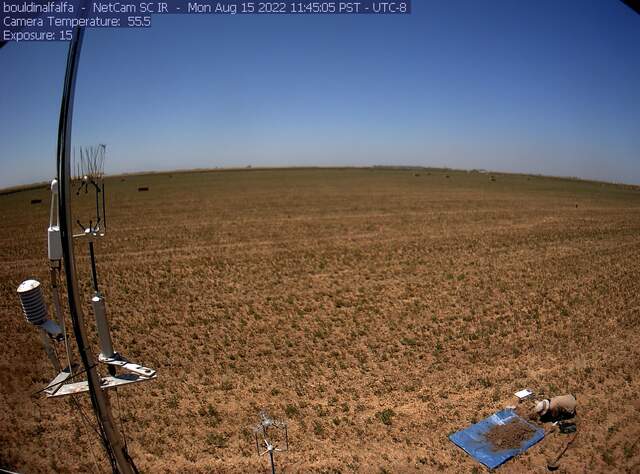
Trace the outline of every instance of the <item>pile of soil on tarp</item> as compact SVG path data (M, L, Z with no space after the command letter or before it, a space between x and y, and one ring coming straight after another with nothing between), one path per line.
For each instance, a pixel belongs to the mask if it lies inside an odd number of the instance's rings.
M485 438L491 443L495 451L520 448L521 444L525 441L531 438L532 434L537 430L517 417L503 425L497 425L493 427L485 434Z

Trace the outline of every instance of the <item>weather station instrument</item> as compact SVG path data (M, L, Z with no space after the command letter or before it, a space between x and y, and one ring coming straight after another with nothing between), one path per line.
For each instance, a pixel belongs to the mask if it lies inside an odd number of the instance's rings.
M286 422L276 420L270 417L266 411L262 411L259 416L260 421L254 429L254 433L256 449L259 456L269 455L270 465L272 474L276 474L275 453L288 451L288 427ZM280 442L276 441L277 434L279 434Z
M156 370L128 360L123 354L115 350L107 315L105 298L99 286L95 247L97 242L106 236L107 227L104 170L106 148L105 144L75 149L72 158L71 133L75 85L84 33L83 27L76 27L69 47L59 123L56 169L57 176L51 183L51 202L50 219L47 235L51 295L55 319L50 318L40 282L34 279L24 280L17 289L23 313L27 321L38 329L45 351L57 374L49 384L41 390L48 398L72 397L88 391L97 422L97 431L113 471L125 474L138 473L137 469L128 451L126 443L114 420L107 390L117 391L118 387L156 379ZM79 288L76 264L76 247L84 243L88 246L93 293L89 298L94 317L100 352L96 358L87 334L82 295ZM80 364L75 362L74 352L61 299L60 286L63 275L65 279L69 318ZM74 218L71 207L72 198L85 201L89 216ZM56 349L64 344L64 351Z

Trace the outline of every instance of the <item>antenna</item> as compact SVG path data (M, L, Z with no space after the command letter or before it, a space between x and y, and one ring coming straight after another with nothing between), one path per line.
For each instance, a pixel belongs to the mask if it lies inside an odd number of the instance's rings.
M288 431L286 422L278 421L271 418L266 411L262 410L259 415L260 421L254 429L255 442L258 455L261 457L268 453L269 455L272 474L276 474L275 460L274 457L275 452L283 452L288 451ZM284 435L284 448L278 448L272 437L269 433L270 429L272 434L276 430L280 430ZM261 446L263 446L265 450L261 452Z
M115 424L106 390L156 378L156 370L130 362L114 350L106 314L106 304L98 286L94 241L104 236L106 229L106 207L104 178L105 144L82 148L74 152L74 173L71 172L71 150L70 145L75 84L79 59L85 28L75 27L69 48L58 130L57 177L51 184L51 207L48 233L48 250L53 303L57 324L50 319L39 281L25 280L17 289L25 319L39 329L48 356L58 374L43 390L48 397L59 397L88 391L97 421L97 429L114 472L134 474L138 471ZM100 351L97 362L87 337L81 297L76 270L74 237L88 242L94 293L91 301L96 321ZM72 189L77 196L90 195L96 210L85 226L77 219L82 232L74 235L71 207ZM78 372L73 361L69 338L65 326L65 316L60 303L59 284L63 265L68 297L69 314L83 371ZM65 341L66 365L62 365L51 345ZM98 363L106 365L109 375L103 377L99 372ZM86 373L86 380L75 382L66 381Z

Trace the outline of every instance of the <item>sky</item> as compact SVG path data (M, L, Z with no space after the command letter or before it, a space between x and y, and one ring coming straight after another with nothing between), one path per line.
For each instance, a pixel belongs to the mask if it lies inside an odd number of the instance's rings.
M411 16L217 16L173 15L154 18L151 29L87 29L78 74L72 138L74 145L107 144L106 173L199 168L259 166L412 165L544 174L640 184L640 16L618 0L478 1L414 0ZM68 43L11 43L0 50L0 188L48 180L54 176L58 118Z

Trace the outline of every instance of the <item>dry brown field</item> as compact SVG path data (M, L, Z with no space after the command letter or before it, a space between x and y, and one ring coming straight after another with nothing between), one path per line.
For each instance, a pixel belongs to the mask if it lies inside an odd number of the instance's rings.
M267 460L256 456L251 432L261 408L290 423L290 451L277 456L279 472L484 472L483 468L448 440L448 435L512 403L512 392L527 386L546 396L573 392L578 398L579 435L562 460L560 472L640 472L640 189L627 186L530 176L449 171L393 169L285 169L281 170L236 170L113 177L108 180L108 234L97 246L99 278L106 297L116 348L133 360L158 369L159 379L119 390L119 406L111 393L115 417L124 421L130 451L142 472L266 472ZM101 447L68 400L32 395L54 377L35 331L21 315L15 288L29 276L48 283L45 228L48 222L48 191L35 189L0 196L0 344L0 466L21 472L109 472ZM566 439L556 433L499 469L501 473L546 472L547 461ZM88 322L90 290L87 248L77 245L78 262Z

